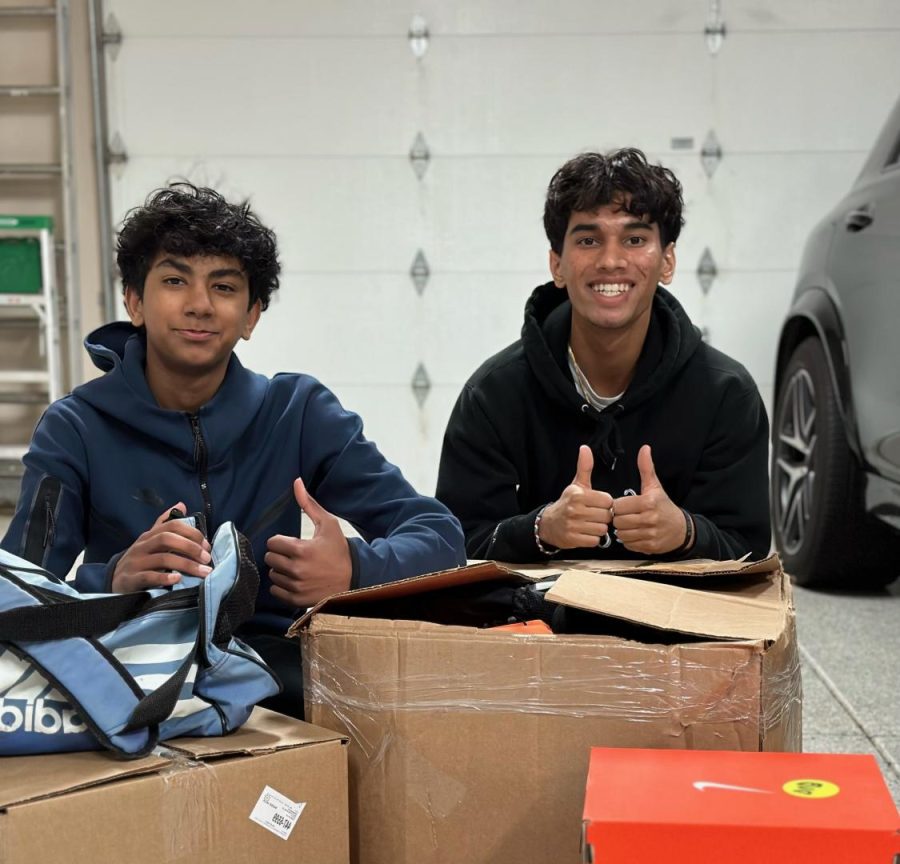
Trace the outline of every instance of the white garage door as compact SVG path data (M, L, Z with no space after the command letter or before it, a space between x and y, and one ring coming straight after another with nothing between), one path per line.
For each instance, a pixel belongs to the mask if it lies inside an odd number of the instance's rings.
M320 378L365 419L367 433L423 492L433 492L445 420L464 381L482 360L518 336L524 300L546 274L547 244L540 226L544 191L552 171L578 150L636 146L674 170L684 184L687 209L673 288L710 341L746 364L770 403L777 330L790 298L802 244L809 230L849 186L897 94L900 48L900 5L893 2L819 0L646 0L640 3L593 0L486 0L463 2L236 0L107 0L104 15L114 14L125 37L116 58L108 58L109 126L124 142L129 160L113 169L113 213L116 221L152 189L178 177L217 187L228 196L247 197L278 233L285 270L282 289L252 338L239 349L243 362L261 372L306 371ZM715 271L705 291L697 272L706 249ZM722 156L704 163L700 152L708 141ZM419 286L409 273L421 251ZM412 149L427 150L428 160L410 161Z

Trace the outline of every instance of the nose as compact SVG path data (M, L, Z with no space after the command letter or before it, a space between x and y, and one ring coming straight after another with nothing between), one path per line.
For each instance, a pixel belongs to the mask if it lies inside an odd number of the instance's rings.
M620 246L614 243L604 243L598 247L595 263L596 269L613 271L624 268L627 263L624 253Z
M211 300L210 293L202 282L197 282L190 287L186 294L185 301L185 314L194 317L209 317L212 313L214 308Z

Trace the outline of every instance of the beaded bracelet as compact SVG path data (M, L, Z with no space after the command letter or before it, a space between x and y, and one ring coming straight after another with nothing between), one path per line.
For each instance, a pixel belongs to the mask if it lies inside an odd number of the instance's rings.
M684 508L680 508L685 518L686 529L685 538L682 544L670 553L672 555L680 555L686 552L690 549L693 542L695 530L692 516Z
M540 538L539 533L541 521L544 511L548 505L543 505L538 511L535 517L533 529L534 537L536 546L539 552L544 555L549 557L556 553L558 549L550 544L544 545Z

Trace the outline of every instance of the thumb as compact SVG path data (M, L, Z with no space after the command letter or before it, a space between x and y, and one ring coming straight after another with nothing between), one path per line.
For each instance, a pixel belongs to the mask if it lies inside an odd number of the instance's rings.
M293 489L296 501L302 510L309 516L315 527L317 532L319 527L326 512L308 492L302 479L298 477L294 482Z
M651 447L648 445L644 445L640 448L637 459L637 462L641 480L641 495L653 488L661 488L661 485L657 477L652 457Z
M179 502L172 507L168 508L159 516L154 524L154 527L162 524L173 518L179 518L187 515L187 507L183 502Z
M591 449L586 445L580 445L575 476L573 484L589 489L593 487L591 477L594 465L593 455Z

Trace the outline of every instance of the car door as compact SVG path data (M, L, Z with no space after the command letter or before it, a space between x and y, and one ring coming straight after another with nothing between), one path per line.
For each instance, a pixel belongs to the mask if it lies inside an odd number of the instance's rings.
M900 480L900 309L900 111L895 110L891 118L892 130L885 129L859 180L838 211L828 268L845 327L852 391L863 455L871 467L887 477Z

